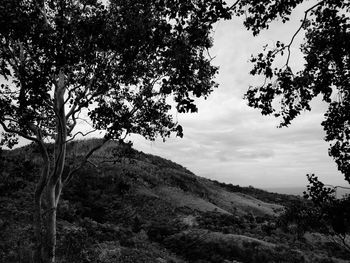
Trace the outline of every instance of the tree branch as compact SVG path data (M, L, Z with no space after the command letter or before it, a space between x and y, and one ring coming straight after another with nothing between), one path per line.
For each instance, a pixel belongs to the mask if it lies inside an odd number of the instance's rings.
M289 64L291 53L291 47L296 37L299 33L303 27L307 19L309 12L318 6L324 3L326 1L320 1L306 10L305 9L303 20L302 18L301 23L299 27L295 33L293 35L289 43L281 48L276 50L274 53L275 54L279 53L286 49L287 49L288 54L286 62L284 66L285 67L287 67Z
M9 133L13 133L18 135L24 138L32 141L40 143L38 142L40 141L36 138L32 137L28 135L23 132L12 129L7 127L3 121L0 121L1 126L2 126L5 131L5 132Z
M80 105L76 102L80 100L85 96L89 96L88 92L91 88L97 76L97 68L93 74L93 75L82 94L75 100L74 104L67 114L66 117L67 121L68 120L70 116L71 116L82 109L83 107L81 103ZM91 94L91 96L86 102L87 104L96 96L100 94L96 93L95 94ZM70 93L69 91L69 95L70 97Z
M64 186L68 184L71 180L76 172L80 169L81 169L82 166L89 161L88 159L90 158L93 153L103 147L106 142L110 140L108 139L104 139L103 143L97 146L96 146L89 151L84 158L84 159L77 167L70 171L65 179L64 178L63 184Z
M70 125L68 131L67 129L67 133L69 136L75 127L77 123L77 117L74 115L77 113L74 113L70 116L72 116L72 121L74 122ZM79 117L79 114L78 115Z
M229 9L229 10L233 10L239 3L241 0L236 0L236 2L231 5Z
M89 160L87 162L94 166L96 169L98 166L96 164Z
M79 134L80 134L85 137L86 136L89 134L93 133L93 132L97 131L97 129L93 129L95 130L92 130L86 133L84 133L80 131L74 134L73 137L66 141L66 143L70 142L70 141L74 140L75 137Z
M49 173L49 168L50 164L49 157L46 146L43 141L42 134L38 128L37 135L38 143L40 147L43 163L43 167L39 181L36 186L34 194L35 205L34 216L34 228L35 244L36 248L35 255L36 258L40 257L42 244L42 221L41 206L41 202L42 194L46 185L47 185Z

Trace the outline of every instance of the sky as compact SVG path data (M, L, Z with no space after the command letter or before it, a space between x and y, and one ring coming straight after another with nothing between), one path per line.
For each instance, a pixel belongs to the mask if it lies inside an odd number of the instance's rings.
M264 44L271 44L278 40L288 42L299 26L306 6L311 5L313 1L301 6L293 12L291 21L285 24L278 22L273 23L269 30L263 32L256 38L242 26L242 18L235 18L230 21L222 21L216 25L214 36L214 45L210 53L214 57L213 64L220 67L216 80L219 84L219 88L214 91L208 99L198 101L199 112L194 114L177 114L176 118L184 129L184 138L170 138L164 144L161 139L151 143L137 136L133 137L135 148L139 150L166 158L178 163L189 169L197 175L228 183L265 188L284 187L301 187L307 184L306 174L314 172L325 184L340 185L346 185L342 175L338 172L334 161L328 155L328 143L323 140L325 134L321 125L326 106L319 98L312 103L312 111L303 113L287 128L277 128L278 120L273 117L262 116L258 110L249 108L243 97L249 86L260 82L248 73L253 66L249 63L250 56L259 52ZM299 47L303 39L303 34L299 34L292 49L291 65L294 71L303 66L303 60Z
M214 59L213 64L220 67L216 80L219 86L207 100L196 101L200 112L192 114L175 114L175 119L184 127L184 138L178 138L173 136L164 142L160 139L153 142L147 141L139 136L132 136L133 146L138 150L160 156L178 163L200 176L228 183L244 186L250 185L261 188L288 187L304 187L307 183L306 174L314 172L325 184L340 185L347 185L331 157L328 156L328 143L323 140L325 134L321 125L326 106L319 98L312 103L312 111L303 113L287 128L277 129L278 120L272 117L262 116L258 110L249 108L243 97L249 86L260 83L261 79L257 79L248 74L252 66L249 62L251 55L259 52L265 44L271 44L278 40L289 42L293 34L298 28L303 15L303 11L308 5L312 5L313 1L307 1L307 5L301 6L293 12L291 21L285 24L278 22L273 23L268 31L264 31L257 37L253 37L252 33L245 29L240 18L234 18L229 21L222 21L215 26L214 39L214 45L210 52ZM292 49L290 64L295 71L303 65L303 58L298 48L304 36L300 34L296 39Z

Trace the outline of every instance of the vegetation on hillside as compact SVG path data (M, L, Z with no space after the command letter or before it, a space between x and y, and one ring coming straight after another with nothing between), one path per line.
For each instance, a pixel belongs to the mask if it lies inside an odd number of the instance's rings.
M108 140L124 140L129 134L137 134L152 141L157 137L166 138L174 133L182 138L184 129L178 123L171 108L175 105L178 113L198 112L195 98L207 98L218 85L214 80L219 68L213 65L209 50L213 43L211 36L215 22L231 18L231 9L223 0L204 1L114 0L109 1L85 0L1 0L0 5L0 145L12 148L19 142L19 138L29 140L37 145L42 160L39 171L40 176L34 189L34 237L35 241L33 262L38 263L55 263L57 223L57 209L63 189L80 168L89 161L89 157ZM97 131L103 133L105 140L99 145L87 150L84 157L72 166L67 163L67 142L74 141L77 135L85 136ZM89 127L87 132L77 124L82 121ZM53 142L53 153L45 146L48 141Z
M115 262L233 262L319 262L345 262L349 257L349 253L340 242L334 242L331 236L317 234L323 225L315 225L313 220L312 204L297 197L269 193L254 188L226 185L198 177L183 167L170 161L134 150L128 145L121 145L110 143L94 155L90 164L80 171L63 192L62 201L58 208L58 237L57 258L58 262L100 263ZM0 177L0 262L30 262L30 254L33 243L32 232L32 193L40 163L35 161L36 150L34 146L28 146L10 151L3 151L1 156ZM73 162L82 156L86 148L100 143L97 139L69 144L69 161ZM257 203L265 207L261 210L251 209L247 200L255 200L254 196L273 203L277 202L285 204L284 212L268 213L268 203ZM217 194L222 192L232 199L231 193L240 198L246 195L247 199L239 199L246 207L233 205L229 208ZM164 194L165 188L174 198L169 201ZM192 199L184 204L177 199ZM300 214L295 211L309 211L311 214Z

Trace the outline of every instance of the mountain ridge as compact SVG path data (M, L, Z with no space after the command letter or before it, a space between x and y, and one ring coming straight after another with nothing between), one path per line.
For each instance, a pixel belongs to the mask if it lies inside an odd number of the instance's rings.
M318 244L297 239L297 234L282 227L279 218L287 207L294 202L303 202L299 197L275 194L254 188L222 183L197 176L184 167L169 160L134 150L128 145L110 142L92 156L91 163L80 170L64 191L58 209L58 246L57 250L59 262L96 262L100 263L115 262L259 262L322 262L326 258L332 262L342 262L342 253L336 254L339 258L327 256L326 248ZM31 225L31 211L32 195L41 161L35 146L27 146L11 151L3 152L0 189L0 226L4 242L0 242L0 247L4 252L0 257L5 262L16 262L17 255L12 248L20 246L23 259L30 251L32 230ZM102 141L98 139L70 143L68 147L67 163L73 165L81 160L87 151Z

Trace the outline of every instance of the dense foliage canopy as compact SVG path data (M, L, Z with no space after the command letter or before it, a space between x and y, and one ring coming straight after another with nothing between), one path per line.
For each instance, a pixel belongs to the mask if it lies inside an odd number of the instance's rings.
M96 130L104 131L106 141L110 139L123 140L128 134L135 133L152 140L157 136L166 137L175 132L182 137L182 128L172 117L171 106L175 105L178 112L196 112L195 98L208 96L217 85L213 80L218 68L212 65L208 50L212 45L211 33L213 24L219 20L230 18L230 8L221 0L210 1L118 0L103 1L93 0L2 0L0 5L0 124L3 130L1 142L11 148L18 142L18 135L39 145L43 162L41 175L34 193L35 205L34 220L35 250L34 261L54 263L55 259L56 231L56 212L62 189L74 175L103 144L89 150L81 163L66 164L67 142L74 139L78 134L85 135ZM91 131L82 131L76 123L82 120L93 126ZM48 151L46 141L55 141L53 153Z
M95 128L107 131L108 137L119 138L126 133L138 133L151 139L157 135L168 136L171 131L181 131L169 114L170 106L165 97L174 95L178 112L193 112L197 110L193 98L209 95L216 85L212 80L218 68L212 66L206 52L212 45L210 34L213 24L221 18L230 18L229 12L222 1L125 1L112 0L109 5L104 5L99 1L59 1L55 0L41 1L3 0L0 6L0 73L2 77L0 95L0 122L7 132L4 139L17 134L31 139L36 136L36 129L40 130L44 138L55 135L55 114L54 87L64 86L63 94L66 113L68 136L72 133L79 114L84 108L89 108L89 115Z

